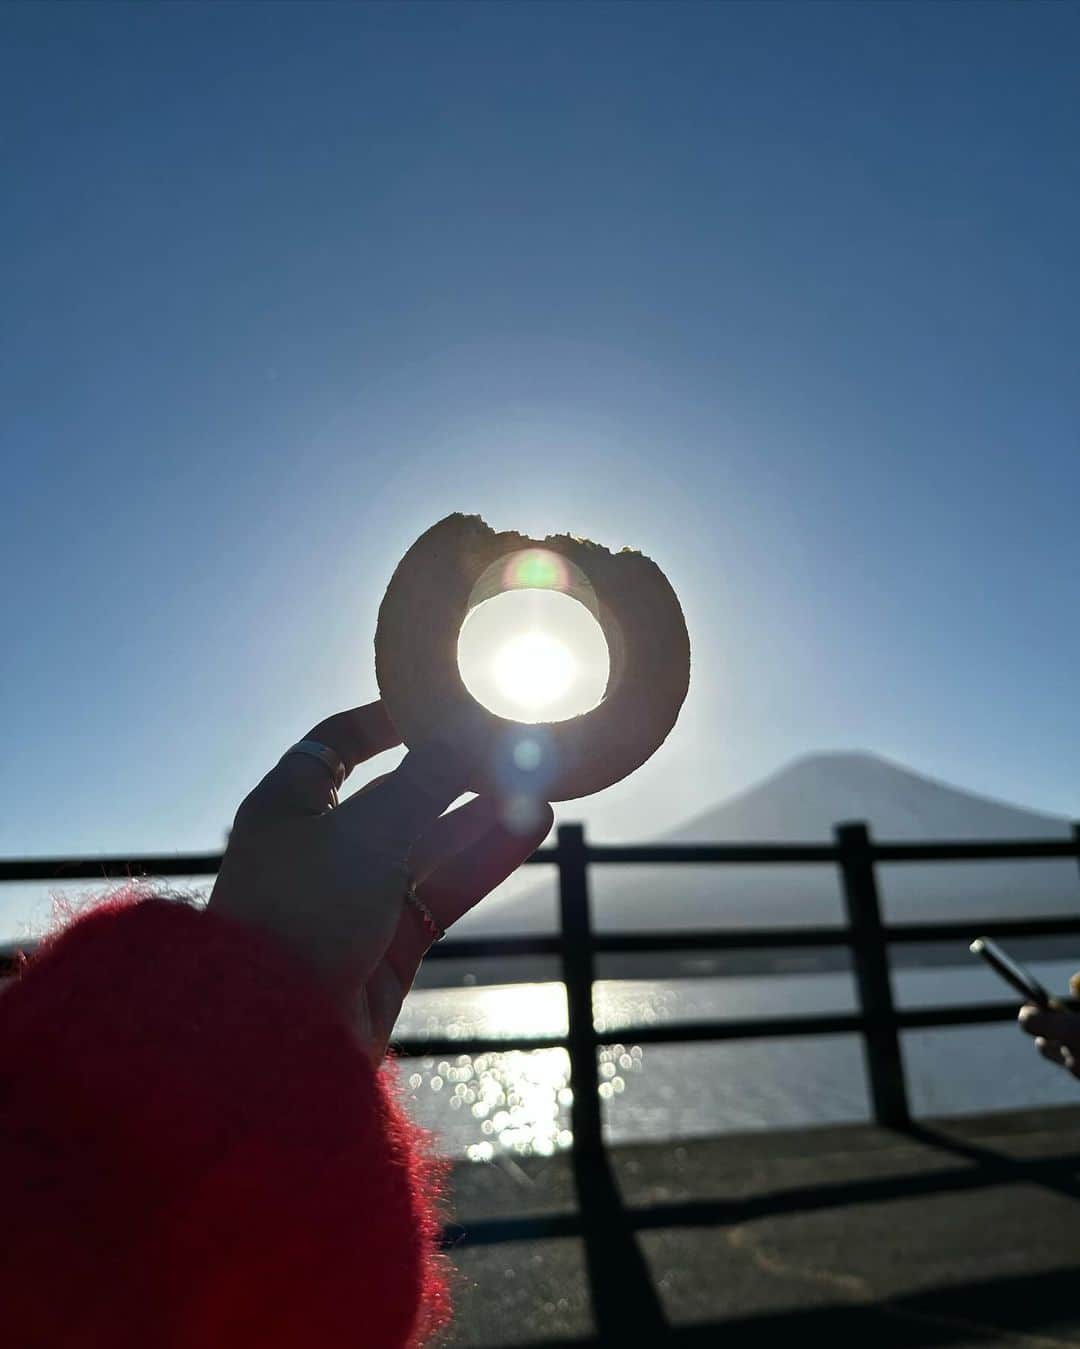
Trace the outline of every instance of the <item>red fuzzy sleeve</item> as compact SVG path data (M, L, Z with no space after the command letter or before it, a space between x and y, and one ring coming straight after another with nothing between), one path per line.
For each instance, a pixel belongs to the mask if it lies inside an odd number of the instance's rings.
M435 1244L439 1221L430 1204L438 1178L420 1137L399 1110L383 1072L377 1075L329 1000L270 937L184 903L127 895L100 906L45 943L18 980L0 992L0 1179L4 1217L0 1252L0 1317L4 1342L25 1349L345 1349L387 1349L421 1342L448 1314L446 1287Z

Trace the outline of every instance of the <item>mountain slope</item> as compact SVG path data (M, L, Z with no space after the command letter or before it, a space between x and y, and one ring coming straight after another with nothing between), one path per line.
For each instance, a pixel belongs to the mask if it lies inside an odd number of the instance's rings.
M856 819L867 820L877 838L891 840L1068 837L1069 821L994 801L933 780L870 753L821 753L799 759L764 781L666 835L664 842L821 841L830 839L835 823ZM836 870L830 866L598 866L591 869L596 924L612 928L747 926L844 921ZM878 878L886 915L895 920L929 920L1080 912L1080 875L1074 862L1052 861L908 864L879 867ZM544 929L551 924L551 906L531 879L521 881L517 895L497 895L468 922L470 933Z
M890 841L981 838L1057 837L1069 834L1068 821L1002 803L934 780L874 754L855 752L816 753L797 760L766 780L671 832L666 842L782 840L815 841L831 838L835 823L856 819L867 820L876 834Z

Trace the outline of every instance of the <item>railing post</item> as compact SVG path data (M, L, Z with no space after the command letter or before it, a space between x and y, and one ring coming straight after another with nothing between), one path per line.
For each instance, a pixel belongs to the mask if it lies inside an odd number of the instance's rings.
M587 866L587 854L583 826L576 824L560 826L557 830L560 914L563 945L562 967L568 1006L568 1040L572 1093L571 1120L575 1151L594 1154L602 1150L602 1123L592 998L594 967Z
M848 923L853 936L852 955L861 1012L866 1022L863 1041L875 1121L882 1126L902 1128L910 1123L902 1054L893 1005L887 946L883 932L869 831L865 822L838 824L835 829Z
M1072 832L1073 842L1076 848L1076 860L1079 868L1080 866L1080 821L1074 821L1072 828Z

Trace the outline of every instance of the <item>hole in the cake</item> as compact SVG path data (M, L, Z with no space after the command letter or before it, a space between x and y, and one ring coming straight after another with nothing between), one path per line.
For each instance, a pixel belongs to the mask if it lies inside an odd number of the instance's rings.
M583 601L559 587L535 588L519 581L518 586L481 601L467 614L458 638L458 664L463 682L471 695L496 715L515 721L536 723L562 721L589 711L602 701L609 677L609 652L602 629ZM539 580L554 573L537 568L534 574Z

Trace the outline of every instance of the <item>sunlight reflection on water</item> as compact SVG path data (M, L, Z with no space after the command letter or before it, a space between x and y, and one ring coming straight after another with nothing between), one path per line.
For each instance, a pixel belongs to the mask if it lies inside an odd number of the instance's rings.
M465 1143L464 1152L471 1160L489 1160L499 1151L527 1155L549 1155L572 1142L567 1112L572 1095L568 1087L569 1067L566 1054L560 1050L455 1057L454 1061L427 1059L416 1061L407 1083L418 1100L426 1093L445 1093L445 1108L451 1112L459 1112L464 1121L451 1131L459 1147L463 1135L476 1140ZM436 1131L445 1136L447 1129L435 1125Z
M726 1132L866 1119L869 1108L859 1038L844 1036L641 1046L628 1037L600 1048L598 1064L607 1138L613 1142L714 1135ZM569 1060L561 1048L401 1060L400 1069L414 1118L435 1133L447 1155L485 1161L502 1156L550 1155L571 1145ZM1008 1025L983 1026L906 1033L904 1047L911 1106L916 1113L949 1113L1076 1102L1076 1082L1040 1061L1024 1038ZM614 1036L626 1027L711 1018L773 1016L854 1009L854 985L849 973L597 982L594 1001L597 1028ZM568 1025L564 986L555 983L413 991L406 1004L397 1032L410 1038L565 1034ZM987 970L974 968L898 971L894 976L898 1005L1001 999L1003 993ZM1033 966L1050 987L1064 988L1073 966L1057 963Z

